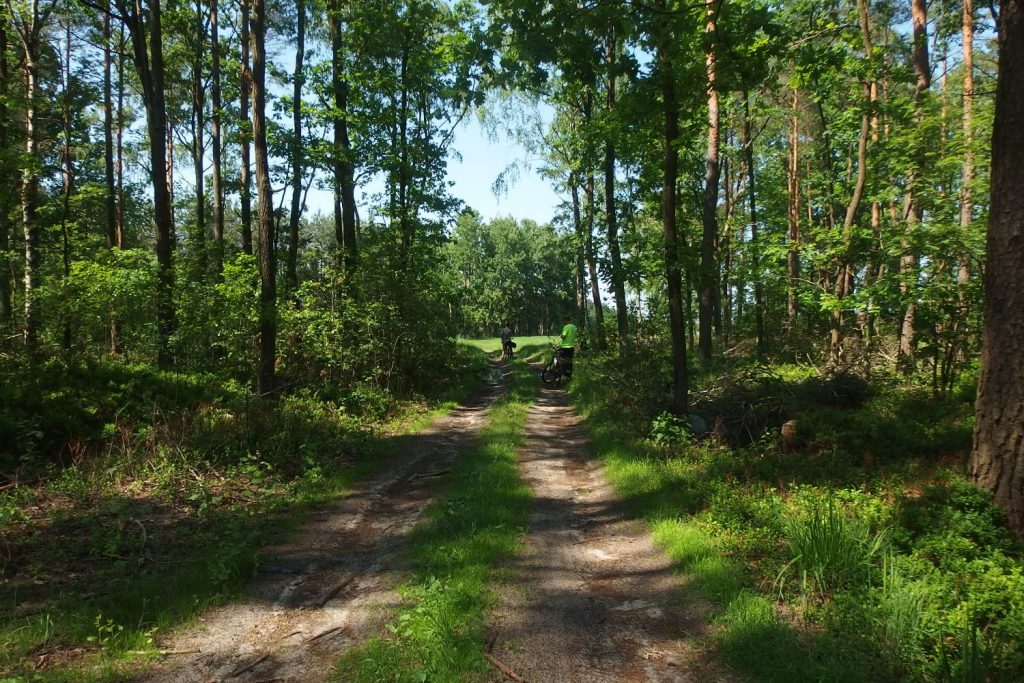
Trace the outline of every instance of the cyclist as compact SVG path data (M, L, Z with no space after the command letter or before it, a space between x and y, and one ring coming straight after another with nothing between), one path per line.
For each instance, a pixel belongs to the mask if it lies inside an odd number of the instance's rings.
M511 338L512 332L510 323L506 321L500 331L500 334L502 346L502 359L511 359L513 354L514 343Z
M560 344L557 350L558 355L565 361L566 365L565 377L571 378L573 367L573 357L578 335L577 327L572 323L569 315L564 315L562 319L563 327L561 334Z

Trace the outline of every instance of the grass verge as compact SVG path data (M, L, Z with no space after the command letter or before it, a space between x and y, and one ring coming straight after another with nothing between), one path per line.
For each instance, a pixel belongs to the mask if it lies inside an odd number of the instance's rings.
M1012 539L989 495L967 482L958 466L969 444L969 393L940 400L915 387L841 377L820 379L804 370L787 378L785 368L759 367L745 376L736 371L696 381L699 410L724 436L696 441L685 422L658 412L657 367L640 387L634 381L643 359L596 359L581 361L569 389L613 484L638 516L650 522L654 534L698 593L718 606L712 637L721 660L754 680L775 681L981 681L1020 680L1024 673L1024 566L1020 544ZM776 423L794 417L799 425L798 437L784 452Z
M535 373L521 363L512 363L512 384L506 396L490 410L488 422L482 431L477 446L460 457L450 476L446 493L432 505L425 520L416 527L412 535L413 576L399 588L405 604L388 627L389 637L378 637L346 654L339 663L334 680L359 682L396 681L444 681L467 680L488 667L483 655L485 626L484 615L493 598L488 586L498 561L518 551L527 528L531 494L518 475L517 451L522 448L527 411L538 389Z

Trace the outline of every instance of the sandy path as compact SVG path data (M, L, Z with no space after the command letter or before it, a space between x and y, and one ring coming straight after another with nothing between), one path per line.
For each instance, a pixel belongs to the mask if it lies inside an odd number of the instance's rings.
M245 599L204 613L198 624L160 641L160 647L175 653L136 680L164 683L210 681L312 682L325 680L341 651L377 633L399 599L394 589L405 569L397 559L405 546L405 537L436 493L438 476L450 467L457 454L469 447L484 422L486 410L503 391L501 384L484 391L419 434L404 439L399 452L378 475L364 482L334 505L321 510L286 541L261 552L266 560Z
M511 563L512 577L502 589L500 603L492 617L492 655L515 674L532 683L552 681L701 681L730 679L709 657L700 638L707 607L683 596L681 580L640 522L631 521L591 455L579 420L569 405L564 391L546 389L528 415L527 444L521 456L521 470L536 499L524 552ZM496 670L492 680L509 680Z

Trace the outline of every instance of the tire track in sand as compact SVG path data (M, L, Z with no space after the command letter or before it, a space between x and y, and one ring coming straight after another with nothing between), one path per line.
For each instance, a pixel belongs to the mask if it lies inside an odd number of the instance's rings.
M394 589L406 570L398 560L409 532L438 491L437 482L461 452L469 448L484 423L486 411L505 390L504 382L476 393L470 400L416 435L402 438L401 450L375 474L328 507L322 509L285 541L264 549L260 555L267 559L243 600L209 610L195 624L160 641L161 648L174 654L134 679L151 683L194 683L199 681L248 682L309 682L325 681L341 652L379 632L400 599Z
M591 455L581 423L569 404L565 391L545 390L530 411L520 465L523 476L534 492L535 506L524 550L511 564L511 578L500 590L499 606L491 613L491 655L511 672L532 683L552 681L606 682L735 680L708 653L702 637L708 606L683 594L683 578L672 570L671 562L655 544L643 524L630 518ZM507 673L495 671L491 680L507 680Z

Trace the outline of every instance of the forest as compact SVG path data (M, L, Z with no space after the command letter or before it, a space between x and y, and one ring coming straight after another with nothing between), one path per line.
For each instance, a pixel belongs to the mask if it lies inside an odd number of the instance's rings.
M709 680L1006 681L1024 678L1024 256L1024 2L962 0L4 0L0 8L0 681L189 680L201 671L173 661L203 648L176 635L289 573L313 577L326 559L276 573L284 537L322 539L317 516L363 502L349 530L376 516L402 551L371 550L374 533L334 541L364 562L296 611L342 601L379 566L402 566L385 623L333 624L302 643L324 650L298 664L269 646L255 664L236 653L202 679L427 681L555 679L500 635L516 604L500 588L523 557L549 541L534 535L544 499L525 474L544 441L576 444L575 415L588 443L559 457L597 463L630 518L643 522L698 610L687 664L648 644L647 659ZM524 155L493 182L497 194L524 173L538 173L561 199L550 222L481 215L448 179L458 134L471 120ZM580 328L572 378L562 390L540 386L538 365L549 359L567 319ZM499 360L498 330L508 324L519 343L514 359ZM303 590L298 579L273 604L287 611ZM595 487L573 479L579 503ZM577 511L575 529L599 523ZM606 680L677 680L619 675Z

